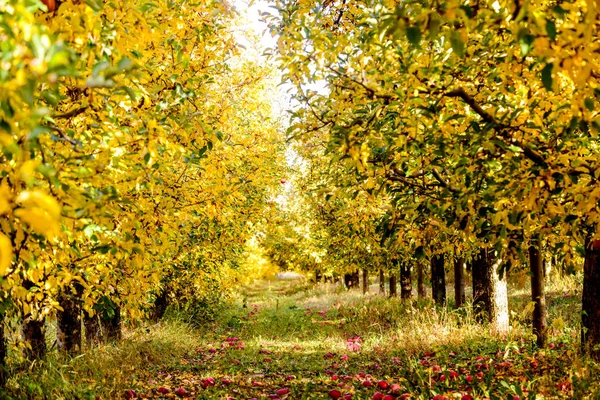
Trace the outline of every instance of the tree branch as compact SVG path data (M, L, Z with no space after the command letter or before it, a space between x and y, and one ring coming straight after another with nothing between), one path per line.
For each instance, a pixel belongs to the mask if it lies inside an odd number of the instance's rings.
M62 114L57 114L52 116L52 118L57 119L68 119L76 116L81 114L87 110L89 106L81 106Z
M461 87L443 94L446 97L456 97L461 99L466 103L485 121L494 125L495 130L500 133L500 137L522 150L525 156L536 164L546 168L548 164L542 155L528 145L513 137L508 131L518 129L518 128L501 123L479 105L472 96L471 96Z

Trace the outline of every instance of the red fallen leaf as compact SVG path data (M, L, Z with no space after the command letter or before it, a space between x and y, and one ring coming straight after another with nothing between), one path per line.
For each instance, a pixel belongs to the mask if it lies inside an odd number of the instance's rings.
M473 377L471 375L467 375L465 378L468 383L471 383L473 381Z
M290 381L296 379L296 377L292 375L289 375L284 378L288 381Z
M369 387L373 386L373 383L369 380L365 380L362 382L362 386L365 387Z
M221 379L221 382L225 385L230 385L231 383L232 382L228 379L226 378L222 378L224 379Z
M399 397L399 400L406 400L410 399L412 395L407 393L403 394ZM385 399L383 400L388 400L386 399Z
M520 397L521 396L515 395L513 395L513 400L521 400Z
M263 385L263 383L255 381L251 383L253 384L252 385L256 387L264 386Z
M189 392L184 388L180 387L180 388L175 389L174 393L179 397L185 397L189 395Z
M342 399L345 400L351 400L353 396L351 393L347 393L342 396Z
M341 398L342 394L339 390L335 389L328 391L328 396L333 399L337 399Z
M384 399L384 395L380 392L377 392L373 394L372 399L373 400L382 400Z
M278 389L276 392L277 395L281 396L289 394L290 391L289 388L280 388L282 389Z
M474 397L473 396L469 394L466 394L461 397L461 400L474 400Z
M382 380L378 382L377 386L381 389L386 390L389 386L389 385L386 381Z
M530 362L531 367L536 368L538 367L538 361L534 359Z
M443 395L438 395L434 396L432 400L447 400L447 397Z
M137 397L137 395L135 391L133 390L126 390L124 394L125 398L128 399L133 399Z
M158 390L158 392L162 394L166 394L170 393L170 389L169 389L165 387L160 387Z

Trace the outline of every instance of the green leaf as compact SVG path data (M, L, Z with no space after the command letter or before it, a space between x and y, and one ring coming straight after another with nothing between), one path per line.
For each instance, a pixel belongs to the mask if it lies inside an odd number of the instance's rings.
M408 40L413 46L418 47L420 43L421 39L421 32L419 27L417 26L412 26L414 27L410 27L406 28L406 35Z
M523 35L522 35L519 42L520 42L521 49L522 55L523 57L527 56L533 47L533 43L536 37L528 33L527 33Z
M462 5L461 4L460 9L464 11L466 16L470 19L473 18L474 14L472 7L471 7L467 5Z
M431 15L428 26L429 34L429 38L433 38L437 36L440 30L441 24L441 20L438 14L435 13Z
M542 70L542 81L544 86L547 91L553 91L553 79L552 77L553 63L548 63Z
M457 55L462 57L464 55L465 51L465 45L462 40L458 31L453 31L450 38L451 46L453 50Z
M547 20L546 23L546 31L548 35L552 40L556 40L556 36L557 32L556 30L556 26L554 22L550 20Z
M586 98L584 101L585 106L590 112L594 111L594 100L591 98Z

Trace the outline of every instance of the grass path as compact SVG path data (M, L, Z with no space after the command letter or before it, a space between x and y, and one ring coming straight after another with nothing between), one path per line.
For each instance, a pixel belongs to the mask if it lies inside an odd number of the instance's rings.
M211 322L201 324L196 318L184 322L179 315L157 324L130 330L118 346L110 345L91 350L73 359L51 357L42 365L24 372L10 383L10 397L17 399L120 399L124 398L251 399L448 399L600 399L600 367L577 356L579 302L576 293L555 292L548 302L552 328L551 347L541 350L535 349L528 325L528 297L523 293L511 293L512 329L508 337L490 335L488 327L477 324L466 310L437 309L430 301L407 302L378 295L376 286L366 297L357 291L347 292L333 286L311 286L302 280L276 279L258 282L240 289L239 295L227 306L217 309Z
M214 323L201 329L203 333L180 359L166 366L155 366L139 371L133 384L137 396L157 398L234 399L325 399L329 398L356 399L465 399L586 398L595 394L597 387L589 367L575 377L577 359L567 334L549 349L538 351L527 337L527 331L516 326L508 338L491 337L486 327L474 324L470 316L462 312L438 311L429 303L404 303L375 295L365 296L356 292L342 292L331 287L314 290L299 280L272 280L258 282L242 289L240 305L221 311Z

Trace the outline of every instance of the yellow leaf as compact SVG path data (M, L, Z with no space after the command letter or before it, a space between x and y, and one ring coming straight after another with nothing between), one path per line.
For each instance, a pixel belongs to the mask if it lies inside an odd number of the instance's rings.
M8 237L1 233L0 234L0 276L5 276L9 269L10 268L13 256L11 243Z
M50 216L56 219L60 218L61 209L57 201L52 197L39 191L24 191L19 194L16 200L18 204L31 208L34 207L38 207L43 210L49 213Z
M15 215L30 226L34 231L48 238L51 238L57 235L60 231L58 222L53 218L46 211L36 207L37 208L31 208L19 209L15 211Z

